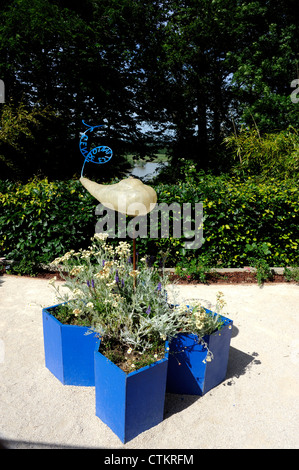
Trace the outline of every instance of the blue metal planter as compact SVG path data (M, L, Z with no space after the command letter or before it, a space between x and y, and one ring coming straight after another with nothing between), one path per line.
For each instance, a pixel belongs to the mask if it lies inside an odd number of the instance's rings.
M168 359L168 351L166 350L164 358L151 365L142 368L136 371L127 374L118 367L99 352L100 341L95 350L95 382L96 404L96 416L100 418L120 439L124 443L132 439L144 431L160 423L163 419Z
M213 358L210 362L206 361L207 354L207 350L202 344L198 343L198 336L190 334L179 334L170 344L167 383L167 392L180 394L203 395L223 381L226 376L230 344L233 321L227 318L222 316L224 323L222 329L202 338L207 343L208 347L213 354Z
M64 325L54 317L51 313L58 305L44 308L42 312L43 318L44 347L45 355L45 362L46 366L61 383L65 385L88 386L94 386L94 349L98 339L94 334L84 334L88 331L88 327L69 325Z

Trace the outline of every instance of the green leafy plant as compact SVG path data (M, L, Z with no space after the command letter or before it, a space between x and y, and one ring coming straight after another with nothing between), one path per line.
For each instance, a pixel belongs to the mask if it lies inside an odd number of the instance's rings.
M259 259L253 258L252 261L253 265L256 269L256 276L258 284L258 285L262 285L265 281L274 279L273 278L273 273L268 263L263 259Z
M207 283L207 275L211 270L208 260L204 256L200 256L197 258L182 260L178 263L175 269L176 274L180 276L182 279L193 280L197 280L203 283Z
M257 128L242 128L239 134L234 134L224 139L227 147L232 149L235 157L239 162L235 169L248 174L255 174L269 177L274 176L281 178L293 178L298 175L299 167L299 139L298 132L292 127L277 133L271 133L261 134Z
M264 258L265 256L270 254L271 251L266 243L264 243L259 245L255 243L251 245L246 245L246 251L253 252L255 256L249 257L249 261L256 270L256 276L258 285L262 285L266 280L271 280L273 277L273 273L268 263Z
M50 182L46 179L40 180L34 179L25 184L15 183L7 181L1 181L0 188L0 202L3 210L0 214L0 249L6 257L14 261L9 271L18 274L27 274L34 275L41 269L42 265L48 264L54 256L58 256L72 247L78 248L87 244L86 239L86 233L90 237L94 232L95 221L92 198L83 193L79 181L62 181Z
M295 267L291 268L285 267L284 270L284 276L287 281L292 281L299 282L299 267Z
M4 105L0 117L0 142L6 143L16 150L23 150L19 143L20 137L24 136L29 139L33 139L32 126L38 126L41 119L54 117L55 113L49 106L44 108L36 104L32 109L27 109L24 103L20 102L17 107L11 99L10 102ZM0 155L0 160L4 161L9 166L13 166L13 162L7 161L3 155Z

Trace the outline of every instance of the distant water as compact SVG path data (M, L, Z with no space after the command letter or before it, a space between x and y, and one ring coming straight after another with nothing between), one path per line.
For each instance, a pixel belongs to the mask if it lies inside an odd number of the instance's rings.
M157 176L162 166L162 163L152 162L147 162L143 165L136 165L133 169L129 174L131 176L142 178L142 180L146 180L150 179L155 176ZM163 164L164 165L168 165L168 161Z

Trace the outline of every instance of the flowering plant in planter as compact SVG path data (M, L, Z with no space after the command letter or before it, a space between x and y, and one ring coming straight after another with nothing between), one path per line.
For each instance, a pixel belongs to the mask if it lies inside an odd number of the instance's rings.
M62 292L55 283L55 277L51 283L55 286L57 298L64 304L54 312L60 321L66 321L72 324L88 324L91 330L97 332L101 338L100 349L103 354L127 373L163 358L165 353L165 341L174 337L189 320L182 310L174 308L167 303L166 286L168 282L168 276L149 266L145 257L138 262L138 269L133 269L130 244L126 242L120 242L115 247L109 243L105 234L96 234L92 239L92 245L86 250L70 251L61 257L55 259L52 264L57 267L68 289Z
M220 314L225 304L223 295L220 291L217 295L216 312L212 312L195 301L194 306L177 306L176 308L184 312L187 319L180 333L171 341L168 367L167 386L167 392L197 395L203 395L223 381L226 375L229 353L232 326L233 322L228 318Z
M192 301L192 305L188 306L182 305L176 307L181 310L182 314L185 314L184 330L183 332L187 334L191 334L195 335L196 341L202 344L207 350L207 354L206 361L210 362L213 358L213 352L209 349L207 344L204 340L205 337L219 330L223 327L224 323L221 313L226 303L224 299L223 293L219 291L216 295L216 301L215 312L208 311L200 302L193 299Z
M92 239L92 244L87 250L71 251L56 259L52 264L57 267L68 289L61 289L52 279L60 305L53 307L50 312L63 324L88 326L87 332L96 332L99 338L94 345L94 351L92 367L94 373L90 380L95 386L96 414L124 443L163 420L164 401L166 388L177 393L177 384L190 384L189 364L193 370L195 377L190 381L201 380L201 374L191 354L195 344L203 348L199 356L207 360L214 354L210 350L210 339L205 343L206 334L211 336L221 327L223 317L208 311L198 304L191 306L172 304L168 302L166 291L169 281L167 274L149 266L145 258L140 259L136 270L132 265L130 244L122 242L115 246L109 243L105 234L97 234ZM87 364L77 338L83 343L79 332L69 353L63 353L64 362L72 371L75 366L73 359L79 356L82 375ZM57 349L64 342L68 345L70 336L67 330L61 339L56 340ZM52 352L54 342L49 332L44 335L50 337L48 348ZM178 356L185 365L177 372ZM214 385L215 381L208 378L206 388ZM44 316L45 328L49 315L48 308ZM90 364L90 344L86 356ZM198 354L195 350L196 359L198 363ZM76 327L67 327L76 331ZM218 370L218 362L216 357L216 365ZM52 362L56 364L56 357Z

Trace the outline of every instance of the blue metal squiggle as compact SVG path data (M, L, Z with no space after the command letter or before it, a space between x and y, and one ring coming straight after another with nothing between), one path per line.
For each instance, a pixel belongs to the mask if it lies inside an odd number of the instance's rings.
M83 124L89 128L83 133L80 139L79 147L81 152L85 159L82 167L81 174L81 178L83 175L83 170L86 162L89 162L99 164L107 163L111 159L113 155L112 149L106 146L101 146L93 148L91 151L88 151L87 146L88 137L87 132L92 132L95 128L99 127L103 127L103 125L91 126L87 124L82 120Z

